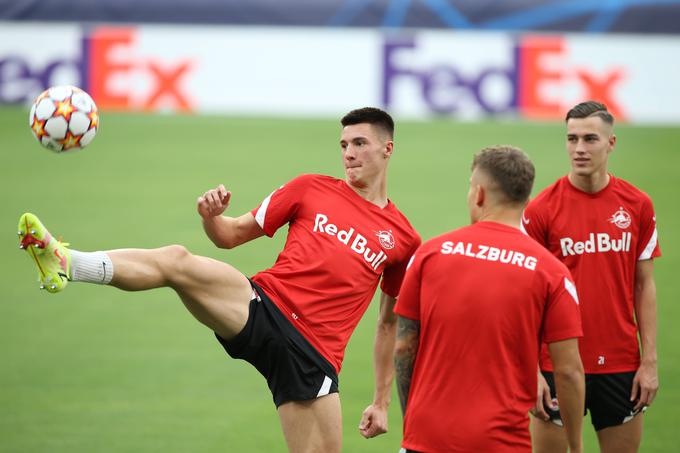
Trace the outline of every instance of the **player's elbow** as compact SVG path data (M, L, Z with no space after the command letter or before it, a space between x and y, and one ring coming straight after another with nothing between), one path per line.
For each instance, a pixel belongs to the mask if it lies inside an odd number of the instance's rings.
M211 234L210 232L206 232L208 233L207 235L210 240L217 248L224 249L228 249L233 248L233 247L232 243L220 235Z
M553 372L555 379L563 382L574 383L584 380L584 370L582 364L580 360L570 360L562 363L553 361L554 370Z
M408 350L406 345L404 341L397 339L395 343L394 350L394 355L395 359L397 359L404 356L406 351Z
M415 343L408 339L397 338L395 342L394 351L394 355L395 361L414 356L417 349L417 342Z
M234 240L222 238L221 239L217 241L213 241L213 242L218 248L223 249L230 249L235 248L238 244Z
M379 315L378 322L378 328L385 331L392 332L396 329L398 316L395 313L390 311L391 312L382 313Z
M582 361L580 357L577 338L571 338L554 342L548 344L548 348L553 365L555 378L562 377L568 381L582 379L584 374Z

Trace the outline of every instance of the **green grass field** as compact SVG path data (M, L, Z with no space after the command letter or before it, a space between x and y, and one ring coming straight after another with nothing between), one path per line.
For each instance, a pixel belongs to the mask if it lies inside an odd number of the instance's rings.
M215 249L203 233L195 208L196 197L221 182L233 191L231 214L240 214L256 206L272 190L299 173L342 175L338 140L340 128L337 120L284 120L245 118L125 115L103 112L100 134L89 148L72 154L55 155L39 146L29 132L26 109L0 107L0 239L2 288L0 302L0 452L188 452L282 452L286 449L266 382L247 364L229 359L209 331L194 321L170 289L132 294L94 285L72 284L65 293L52 295L39 291L31 261L17 248L16 223L22 211L38 213L51 231L81 250L159 246L179 242L194 252L227 261L249 275L272 264L282 244L285 231L229 251ZM500 143L519 145L531 155L537 167L536 192L567 171L563 124L457 123L441 120L429 122L402 122L397 125L396 145L389 176L390 196L425 239L468 223L465 201L472 153L484 146ZM680 267L679 128L618 126L619 145L611 160L612 171L646 191L655 202L663 256L657 263L660 393L645 420L644 453L677 451L680 398L680 304L680 280L672 274ZM396 392L390 412L390 433L365 441L356 431L361 412L373 396L372 339L376 313L375 302L350 341L341 377L345 452L395 452L399 449L401 420ZM586 451L596 451L594 433L586 420Z

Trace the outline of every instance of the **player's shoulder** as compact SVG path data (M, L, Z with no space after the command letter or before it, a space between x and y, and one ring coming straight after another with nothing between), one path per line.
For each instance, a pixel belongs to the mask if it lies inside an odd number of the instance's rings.
M389 201L390 215L396 223L406 230L410 231L414 237L417 237L419 244L421 241L421 239L415 228L413 226L407 216L390 200Z
M421 243L415 251L411 259L412 261L415 260L422 262L427 261L431 256L436 255L440 252L442 245L447 239L449 232L431 238Z
M304 173L306 174L301 174L291 180L291 182L304 183L312 183L316 182L323 183L334 183L341 180L337 178L331 176L319 174L310 174Z
M549 203L553 198L561 196L565 189L565 185L567 182L567 176L561 177L541 191L530 201L529 206L533 208L540 207Z
M522 235L525 236L521 239L523 242L523 250L526 254L536 257L538 264L536 268L545 271L543 272L549 275L570 275L570 272L567 266L542 245L533 238L527 235Z
M612 175L611 177L613 182L614 188L617 192L623 193L629 196L637 198L645 202L651 202L651 197L645 192L641 189L629 182L621 178L616 177Z
M294 189L298 191L306 191L309 189L326 190L333 187L337 190L342 182L340 179L330 176L319 174L302 174L295 177L283 185L286 186L290 189Z
M421 249L424 252L438 252L444 243L449 242L457 242L469 239L474 232L475 228L474 225L468 225L452 230L451 230L433 237L429 239L422 244Z

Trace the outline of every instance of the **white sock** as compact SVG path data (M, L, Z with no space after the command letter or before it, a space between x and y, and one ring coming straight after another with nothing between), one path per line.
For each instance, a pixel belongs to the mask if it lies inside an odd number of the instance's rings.
M70 250L71 256L71 280L76 281L103 284L109 284L113 276L113 265L111 260L107 253L101 251L93 252L82 252L74 250Z

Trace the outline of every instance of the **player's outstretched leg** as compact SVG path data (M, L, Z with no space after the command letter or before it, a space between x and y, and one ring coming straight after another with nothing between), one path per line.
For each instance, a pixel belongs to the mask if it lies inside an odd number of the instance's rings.
M58 292L64 289L70 280L70 265L71 261L70 252L66 246L51 235L35 215L26 212L20 218L18 226L18 233L20 240L20 248L24 249L33 260L36 266L41 289L45 289L52 293Z
M27 213L21 216L19 224L20 246L26 250L37 267L40 281L49 292L58 292L64 289L69 281L76 281L111 285L127 291L137 291L166 287L174 289L190 312L202 323L228 341L244 328L248 316L248 307L252 293L250 282L243 274L228 264L212 259L191 254L183 246L175 245L150 250L138 249L127 249L93 252L82 252L68 248L52 236L35 215Z

